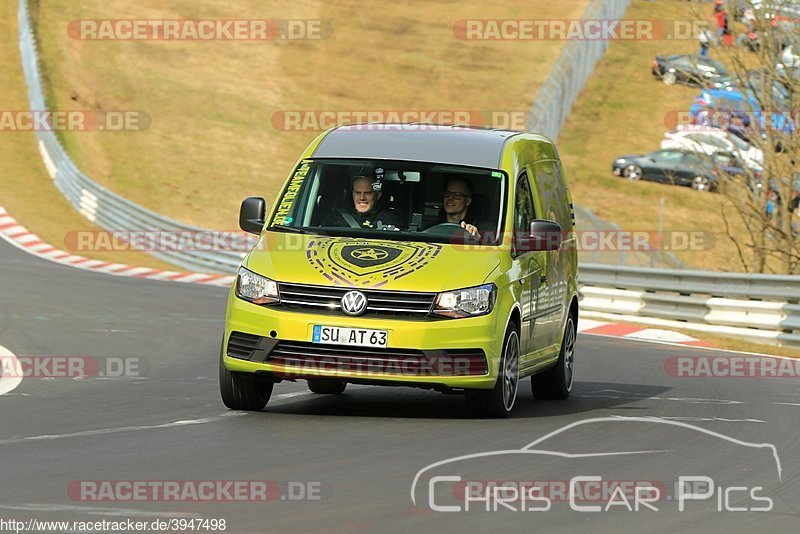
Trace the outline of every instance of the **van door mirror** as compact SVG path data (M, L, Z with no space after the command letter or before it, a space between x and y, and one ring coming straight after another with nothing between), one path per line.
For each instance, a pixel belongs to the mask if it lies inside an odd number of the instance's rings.
M264 198L260 197L248 197L243 200L240 208L239 221L240 228L246 232L258 235L262 230L265 223L266 202Z
M530 226L530 237L528 250L533 251L546 251L559 250L562 242L562 228L558 223L547 220L533 220Z

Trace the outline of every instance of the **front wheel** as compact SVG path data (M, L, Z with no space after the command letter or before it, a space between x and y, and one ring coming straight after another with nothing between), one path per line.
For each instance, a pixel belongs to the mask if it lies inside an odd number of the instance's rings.
M692 188L697 191L709 191L711 188L711 182L708 177L703 176L699 175L692 179Z
M677 81L677 77L675 73L671 72L667 72L662 76L662 80L664 84L670 86L670 85L674 85Z
M519 359L520 349L518 328L515 323L510 323L505 336L497 380L495 386L492 390L486 390L468 391L466 395L467 406L471 413L480 417L490 417L494 418L505 417L512 411L516 399L519 380Z
M634 181L642 180L643 174L641 167L634 165L627 165L623 170L623 175L626 179Z
M250 373L243 373L230 371L225 367L222 357L220 357L219 366L219 382L221 398L225 406L233 410L260 411L265 407L271 396L274 384L272 381L258 377Z
M569 397L573 384L575 343L576 339L575 319L570 314L566 324L560 353L556 365L541 373L531 376L533 394L536 399L545 400L562 400Z

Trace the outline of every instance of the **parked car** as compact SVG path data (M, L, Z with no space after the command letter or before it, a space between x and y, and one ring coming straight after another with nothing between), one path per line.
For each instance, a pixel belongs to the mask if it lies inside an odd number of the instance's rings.
M695 99L690 108L690 122L694 125L711 126L725 130L749 142L755 135L762 135L769 128L788 134L795 131L795 126L791 116L780 108L768 112L762 110L757 99L751 91L742 91L738 89L730 88L726 90L714 89L705 89Z
M660 79L667 85L672 85L676 83L684 83L690 85L714 86L714 83L729 84L731 80L724 66L719 62L709 58L697 55L678 55L662 56L658 55L652 63L652 73L656 78Z
M661 149L680 149L693 151L708 155L720 153L732 153L736 155L738 160L748 167L755 170L761 170L763 166L763 151L740 138L724 130L718 128L687 125L681 125L674 131L666 132L661 144Z
M616 175L634 181L645 180L684 186L689 186L698 191L711 191L717 188L719 171L735 174L745 174L735 157L729 154L718 154L708 157L689 150L669 149L664 149L641 155L628 155L617 158L612 165L612 172Z

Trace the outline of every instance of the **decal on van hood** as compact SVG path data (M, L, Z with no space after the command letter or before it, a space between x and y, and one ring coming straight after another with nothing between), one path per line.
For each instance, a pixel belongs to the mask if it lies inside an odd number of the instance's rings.
M377 243L371 240L346 238L314 239L307 244L306 256L310 264L321 274L336 285L342 285L362 287L379 287L424 268L441 251L442 245L430 243L413 243L387 242Z

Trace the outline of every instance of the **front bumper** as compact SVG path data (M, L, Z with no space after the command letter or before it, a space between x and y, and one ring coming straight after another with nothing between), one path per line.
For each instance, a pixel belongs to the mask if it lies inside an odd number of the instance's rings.
M437 389L489 389L495 386L506 321L497 321L498 307L490 314L474 318L446 319L357 317L286 309L276 306L260 306L238 299L231 290L229 294L222 356L225 367L231 371L270 374L275 380L322 377L333 377L353 382L430 387ZM310 351L327 346L311 343L313 326L318 325L386 330L388 350L352 347L352 354L345 354L346 346L339 346L337 351L328 351L325 361L319 365L303 357L293 361L279 355L275 348L278 344L290 345L295 354L301 354L304 347ZM434 362L433 368L399 364L375 365L375 361L361 365L338 365L340 355L352 361L365 355L365 351L388 352L392 356L414 352ZM229 356L228 344L232 333L249 335L261 348L252 355L240 354L236 357ZM485 366L470 366L469 374L452 373L451 364L445 359L449 355L474 355L479 353L485 355ZM463 360L455 365L464 371Z

